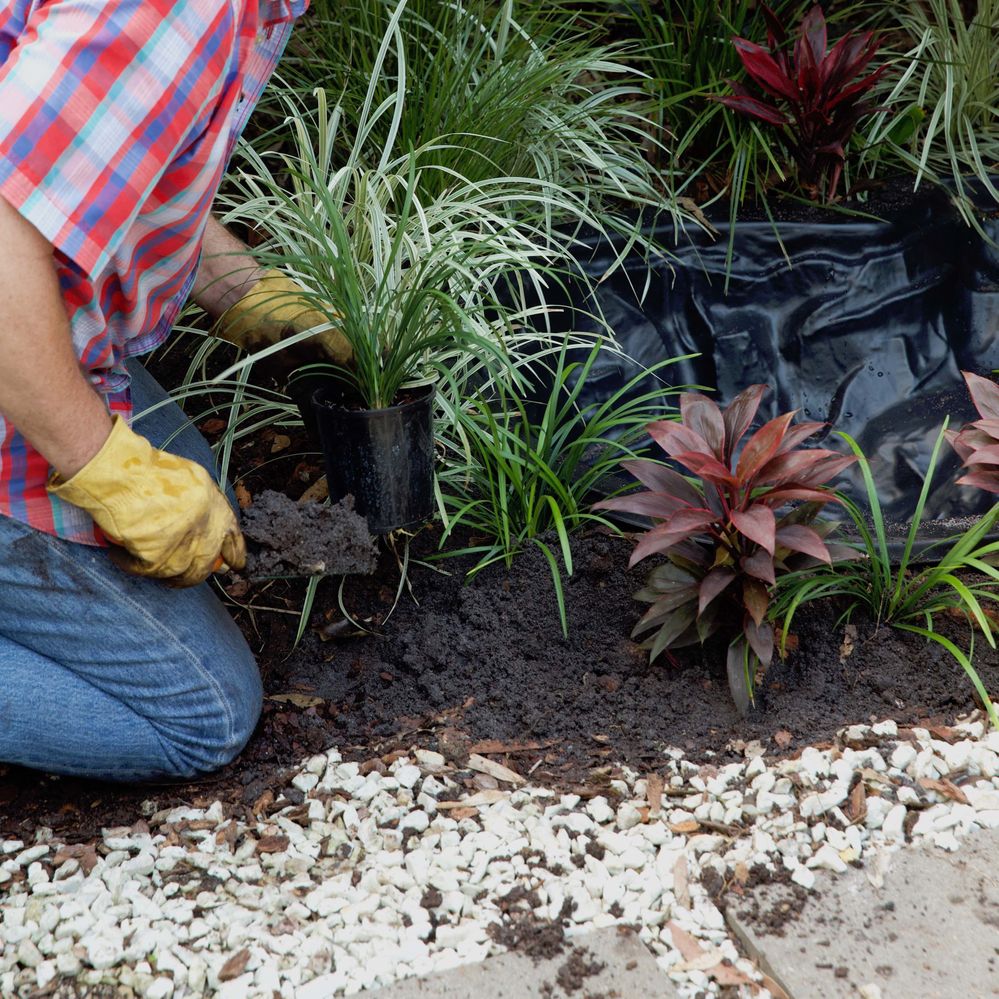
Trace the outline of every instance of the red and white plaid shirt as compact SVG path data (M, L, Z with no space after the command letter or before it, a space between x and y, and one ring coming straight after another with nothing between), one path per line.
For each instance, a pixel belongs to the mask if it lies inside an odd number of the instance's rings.
M166 338L193 285L208 214L237 138L279 60L294 24L309 0L8 0L0 5L0 193L52 243L77 357L113 413L132 415L125 358L151 350ZM46 532L84 543L101 543L89 515L47 494L48 463L0 415L0 512Z

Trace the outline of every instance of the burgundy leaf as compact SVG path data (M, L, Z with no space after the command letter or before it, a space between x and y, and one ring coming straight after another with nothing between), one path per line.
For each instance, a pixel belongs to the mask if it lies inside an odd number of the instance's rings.
M872 89L888 67L881 67L869 76L842 89L826 106L830 112L840 106L845 102Z
M999 385L988 379L964 370L963 375L975 406L980 415L985 419L994 420L999 420Z
M735 449L754 420L764 393L769 389L764 384L754 384L736 395L723 412L723 419L726 430L726 462L730 462Z
M650 661L655 660L661 652L669 648L679 639L683 637L695 620L696 612L693 603L688 603L679 608L663 623L652 644L650 652Z
M993 493L999 493L999 473L995 472L975 471L964 475L955 481L960 485L972 486Z
M825 58L827 46L827 34L826 23L821 6L816 3L808 12L802 23L801 30L802 35L807 41L814 64L818 66Z
M789 428L778 450L777 455L783 454L797 447L807 439L824 428L826 424L821 422L807 421L793 425Z
M770 507L757 503L743 511L732 511L730 520L740 533L761 546L772 556L775 548L775 536L776 526L774 512Z
M999 439L999 419L984 418L973 423L970 426L991 436Z
M740 565L745 573L770 585L776 584L774 557L764 549L760 547L752 554L741 559Z
M720 408L713 400L699 393L685 393L680 396L680 410L683 423L705 440L718 461L724 461L725 427Z
M825 543L820 535L813 529L807 526L792 524L778 529L776 533L776 540L779 545L792 551L800 552L809 555L826 563L831 563L830 555Z
M692 506L702 505L703 500L697 490L681 475L674 470L658 462L647 460L630 460L622 462L622 467L631 474L651 491L672 494L685 503Z
M761 624L747 620L744 624L743 630L750 647L764 666L768 666L772 660L774 648L774 638L772 626L768 623Z
M698 599L698 615L703 614L707 606L736 579L736 573L731 569L719 567L710 570L700 583Z
M751 480L762 467L776 454L794 414L789 412L775 418L765 424L747 441L737 464L736 473L740 480L745 481Z
M769 602L769 597L767 589L759 580L748 578L743 581L743 602L747 611L757 625L761 624L765 617Z
M999 463L999 444L994 443L987 446L975 448L971 452L964 463L968 466L983 464L994 464Z
M838 453L824 449L810 449L778 454L763 466L757 477L757 485L776 485L793 480L797 481L815 466L821 464L825 459L841 457Z
M761 4L761 8L767 27L769 48L773 51L784 45L787 40L787 35L783 26L772 9L767 4Z
M830 481L856 462L855 456L849 455L837 455L832 457L827 457L816 463L793 480L794 485L808 488L818 486Z
M670 615L685 605L692 605L697 599L697 588L691 586L663 596L642 616L632 631L632 637L639 635L663 624Z
M784 125L790 122L784 113L752 96L734 95L713 96L711 99L735 111L751 117L755 117L774 125Z
M832 492L819 489L791 487L784 487L767 494L766 499L768 505L775 509L784 503L794 501L812 501L823 504L836 501L836 495Z
M696 475L716 485L734 487L738 485L738 481L728 468L716 459L711 456L695 452L687 452L674 455L676 461L683 465Z
M658 520L663 520L680 509L689 505L672 495L655 492L637 492L632 494L604 499L593 504L593 509L628 512Z
M667 454L673 457L682 452L692 452L701 453L713 457L712 451L706 441L688 427L674 421L662 420L648 424L646 428L649 434Z
M735 37L733 43L746 71L768 94L794 101L798 95L794 82L784 72L766 48L742 38Z
M711 510L690 508L679 511L664 523L653 528L640 537L630 559L629 566L633 566L649 555L667 550L676 543L700 532L716 521L716 516Z

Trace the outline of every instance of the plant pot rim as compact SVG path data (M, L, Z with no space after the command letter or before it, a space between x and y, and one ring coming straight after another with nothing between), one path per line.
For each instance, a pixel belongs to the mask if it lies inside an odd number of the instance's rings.
M412 392L417 393L416 397L407 401L376 409L353 408L321 398L331 391L329 386L323 386L315 390L312 394L312 402L314 407L329 412L338 412L360 418L376 418L382 414L403 412L424 406L432 398L436 391L436 383L414 386ZM405 385L401 391L406 391Z

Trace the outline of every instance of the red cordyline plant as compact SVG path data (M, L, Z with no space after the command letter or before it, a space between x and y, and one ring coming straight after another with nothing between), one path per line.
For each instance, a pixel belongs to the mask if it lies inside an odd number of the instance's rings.
M959 432L947 431L947 438L961 459L966 472L957 483L972 486L994 493L999 493L999 385L988 379L969 372L963 372L971 397L981 419L965 426Z
M831 49L827 48L827 24L821 7L816 3L804 17L792 53L787 48L787 35L773 11L766 4L761 6L768 28L768 48L736 36L732 41L748 75L763 93L759 96L740 83L727 80L734 94L712 97L736 112L779 127L787 140L801 186L815 200L833 201L845 163L846 149L860 119L877 108L863 97L873 88L887 67L883 66L864 76L880 45L871 32L844 35Z
M666 455L693 475L691 480L654 459L624 461L623 465L647 490L603 500L596 506L650 517L655 525L639 537L629 565L658 554L668 560L654 569L636 598L652 605L634 628L633 637L655 632L644 642L653 660L663 651L703 642L720 630L730 637L727 668L730 687L739 710L745 712L752 702L756 667L772 662L775 635L766 614L777 575L827 563L846 554L825 541L833 525L816 521L823 506L837 498L824 485L856 460L825 449L798 447L825 425L811 421L792 425L793 411L774 418L749 437L737 456L738 447L751 426L767 387L755 384L742 392L723 410L712 400L695 392L680 395L680 420L649 423L648 432Z

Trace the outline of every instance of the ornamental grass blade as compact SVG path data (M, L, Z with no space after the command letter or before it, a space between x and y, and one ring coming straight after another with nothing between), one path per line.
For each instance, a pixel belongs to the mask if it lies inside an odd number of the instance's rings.
M726 431L726 450L725 461L730 463L731 457L742 438L753 422L764 394L769 388L763 384L754 384L736 395L722 413Z
M726 661L726 669L729 688L735 706L740 716L746 717L753 703L753 696L749 673L749 649L745 640L740 637L729 646Z
M685 393L680 396L680 409L682 422L701 437L707 443L715 457L720 461L724 461L725 426L721 411L716 402L701 393Z
M743 511L733 511L730 516L731 521L741 534L763 547L772 557L775 547L776 520L773 510L760 502Z
M785 548L811 556L831 565L831 558L827 545L819 534L813 529L804 525L792 524L779 528L776 532L776 540L778 544Z

